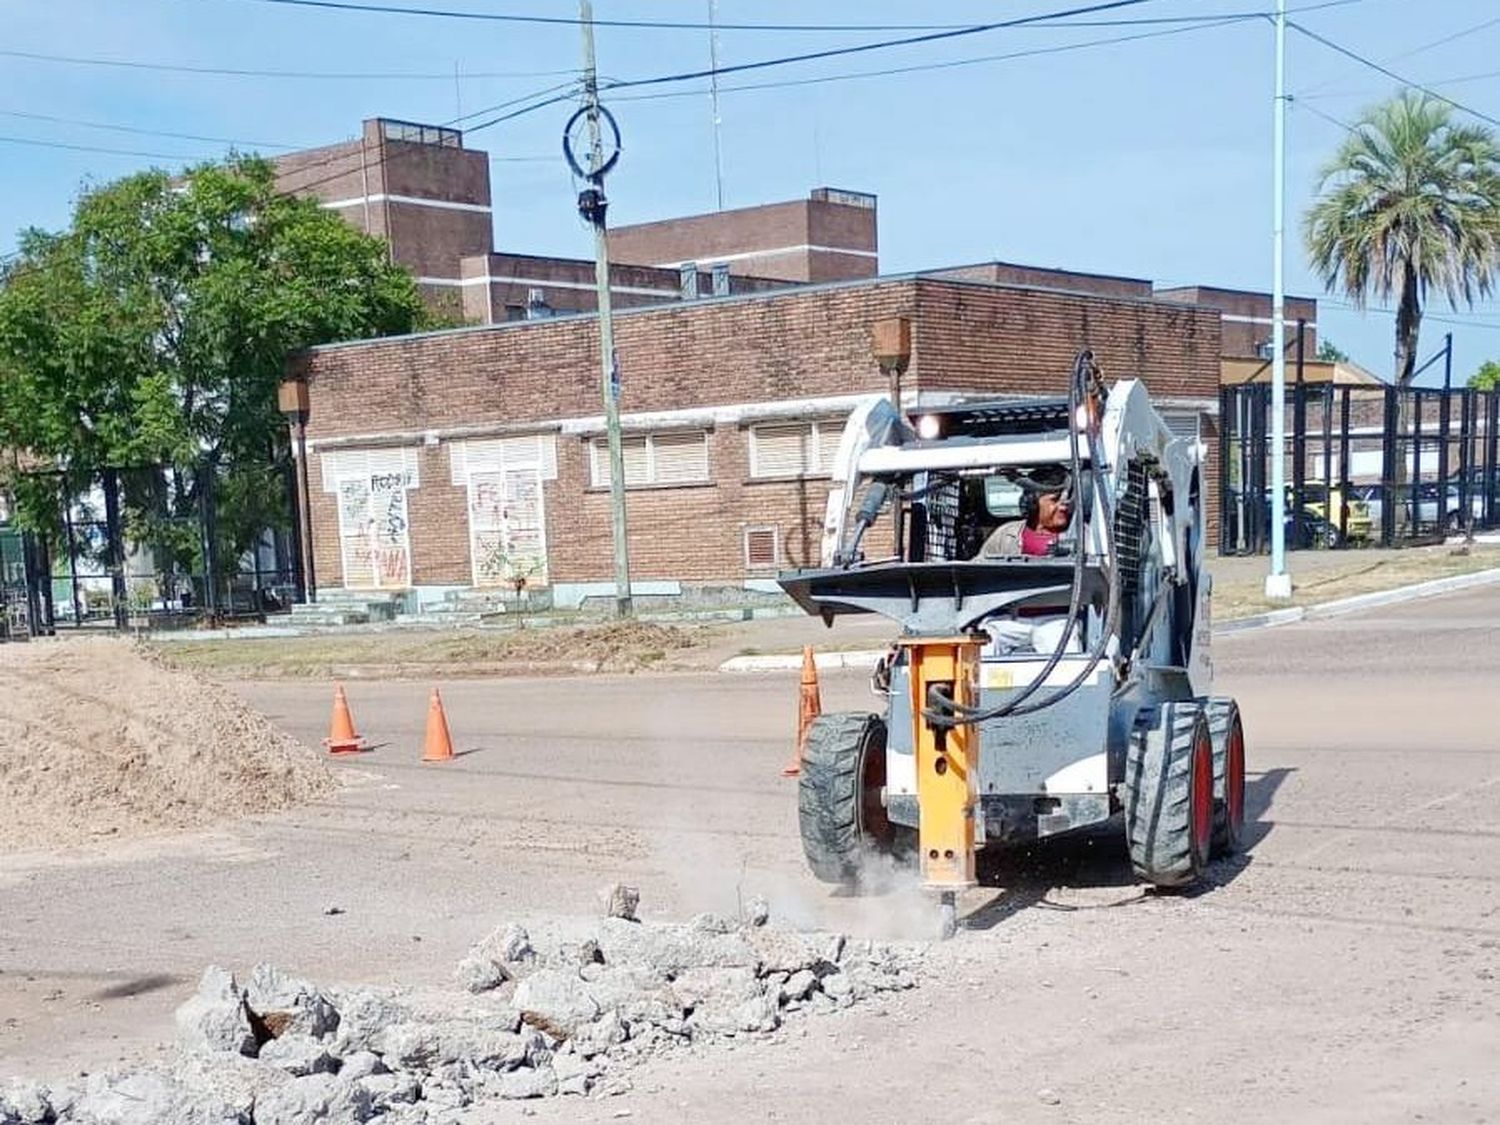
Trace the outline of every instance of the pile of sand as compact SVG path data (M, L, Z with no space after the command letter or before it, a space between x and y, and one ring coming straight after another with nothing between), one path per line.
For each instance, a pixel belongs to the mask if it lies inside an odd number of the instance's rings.
M71 638L0 646L0 847L38 850L100 838L216 824L237 816L274 810L319 797L333 789L335 780L313 751L278 730L225 689L189 673L168 668L132 642L122 638Z

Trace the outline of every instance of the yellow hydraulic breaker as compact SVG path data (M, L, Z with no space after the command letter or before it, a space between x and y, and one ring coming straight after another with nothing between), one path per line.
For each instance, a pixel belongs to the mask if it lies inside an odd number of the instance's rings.
M979 706L979 656L984 640L963 636L902 638L898 643L908 654L919 813L919 850L924 887L939 894L942 936L951 936L955 929L957 892L976 884L976 848L983 843L978 787L979 731L973 724L936 725L923 714L933 708L933 687L961 708Z

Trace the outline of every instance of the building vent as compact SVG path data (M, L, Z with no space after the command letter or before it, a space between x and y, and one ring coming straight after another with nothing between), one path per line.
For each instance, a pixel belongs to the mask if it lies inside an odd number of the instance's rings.
M699 270L696 262L689 261L681 264L679 268L679 279L680 295L683 300L692 300L699 297Z
M772 527L745 528L744 537L745 561L747 570L773 570L779 565L779 537L777 529Z
M719 262L712 265L712 292L714 296L728 296L731 290L730 281L730 268L728 262Z

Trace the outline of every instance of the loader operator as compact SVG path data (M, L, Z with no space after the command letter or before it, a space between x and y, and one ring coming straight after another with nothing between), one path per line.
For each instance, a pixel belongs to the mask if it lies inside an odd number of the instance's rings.
M988 536L980 549L978 558L1013 557L1018 555L1041 556L1053 554L1059 538L1068 528L1072 512L1071 483L1068 472L1062 465L1041 467L1017 481L1021 488L1021 519L1004 522Z
M1003 523L987 537L977 557L983 559L1022 556L1047 556L1055 553L1058 540L1069 527L1073 506L1070 475L1065 467L1058 465L1041 466L1016 482L1022 488L1020 506L1022 518ZM984 651L987 656L1031 653L1046 654L1054 650L1062 639L1066 621L1065 615L1028 613L1022 616L1005 612L981 621L981 626L991 639ZM1080 639L1075 635L1069 639L1066 651L1081 652Z

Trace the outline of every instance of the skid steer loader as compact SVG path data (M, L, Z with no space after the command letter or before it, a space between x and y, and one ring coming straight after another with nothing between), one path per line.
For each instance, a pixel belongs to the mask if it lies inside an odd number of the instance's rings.
M976 882L976 849L1022 843L1121 819L1134 871L1149 884L1176 888L1199 879L1212 855L1239 848L1244 824L1244 735L1235 701L1211 695L1209 583L1204 566L1203 472L1198 441L1174 436L1153 408L1144 384L1130 379L1106 388L1090 353L1076 361L1066 399L971 402L925 413L912 422L882 398L852 414L837 452L818 568L784 572L778 582L804 609L831 624L837 614L874 612L900 625L900 635L873 675L884 713L822 714L808 732L799 784L799 819L805 855L816 878L854 886L872 852L916 856L924 885L938 894L944 935L956 926L956 895ZM1044 489L1071 508L1064 531L1052 537L1031 534L1021 517Z

